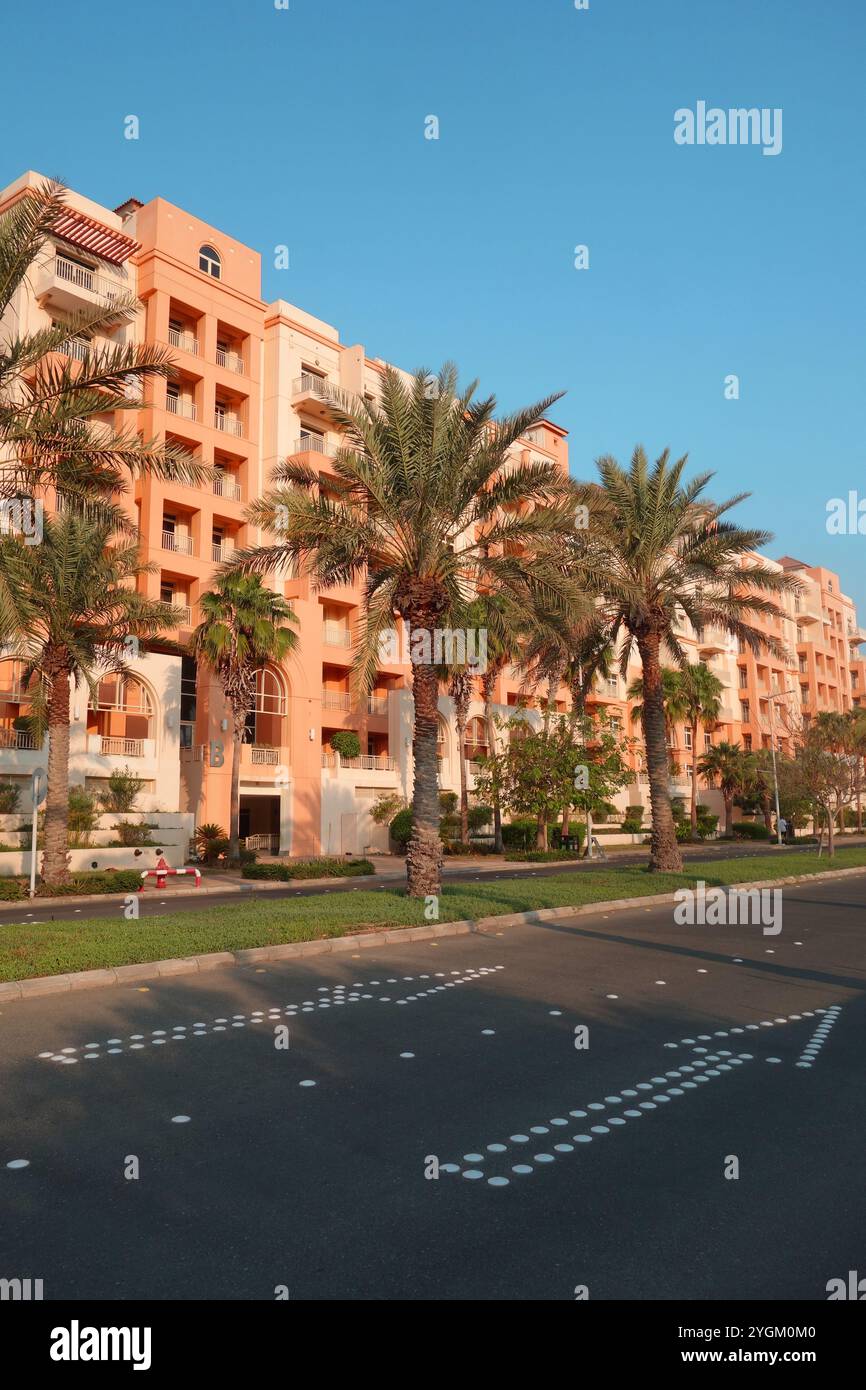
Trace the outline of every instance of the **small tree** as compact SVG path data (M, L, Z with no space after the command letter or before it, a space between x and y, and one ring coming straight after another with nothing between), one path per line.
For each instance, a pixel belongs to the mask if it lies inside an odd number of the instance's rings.
M123 769L113 771L109 776L107 789L100 793L100 804L105 811L117 813L128 813L134 810L137 799L144 784L143 779L136 776L126 764Z
M330 738L330 746L335 753L339 753L342 759L354 759L359 757L361 748L360 740L356 732L350 730L336 731Z

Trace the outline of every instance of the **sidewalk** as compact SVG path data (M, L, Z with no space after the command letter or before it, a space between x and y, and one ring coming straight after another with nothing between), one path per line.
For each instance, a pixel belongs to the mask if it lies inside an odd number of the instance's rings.
M170 878L164 888L157 889L148 883L142 894L147 900L163 902L170 898L203 898L228 894L246 894L293 889L352 886L368 887L376 880L405 883L405 859L397 855L366 855L374 867L374 874L351 879L328 877L279 881L245 879L239 871L203 866L201 888L189 887L183 878ZM544 862L511 862L500 856L464 856L443 859L443 879L467 874L482 875L507 872L509 876L569 870L578 865L587 869L599 865L600 861L579 859ZM718 841L682 846L686 863L690 858L747 857L743 852L757 851L756 857L767 857L805 850L815 850L815 846L796 843L780 847L763 841ZM128 893L68 896L54 898L38 897L31 901L42 910L113 901L127 897ZM612 868L630 858L641 863L648 855L644 846L622 846L609 849L607 862ZM837 849L866 845L866 836L849 835L836 840ZM290 862L287 856L261 856L259 862L268 863ZM22 909L28 900L21 900L13 904L0 904L1 909ZM730 854L735 847L741 854Z

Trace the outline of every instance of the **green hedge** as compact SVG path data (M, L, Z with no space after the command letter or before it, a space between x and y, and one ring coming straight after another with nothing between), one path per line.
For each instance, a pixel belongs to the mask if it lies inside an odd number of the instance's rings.
M769 840L772 834L762 822L751 822L746 821L733 823L733 833L735 838L754 840Z
M375 873L374 865L368 860L346 860L332 857L286 863L245 864L241 872L244 878L258 880L286 881L301 879L371 875Z
M51 885L37 882L37 896L41 898L96 894L107 894L140 890L142 881L138 870L110 870L91 873L75 873L66 883ZM29 897L29 879L4 877L0 879L0 901L20 901Z
M509 853L505 857L507 862L520 862L541 863L561 861L575 861L578 856L578 852L574 850L552 849L547 851L535 850Z

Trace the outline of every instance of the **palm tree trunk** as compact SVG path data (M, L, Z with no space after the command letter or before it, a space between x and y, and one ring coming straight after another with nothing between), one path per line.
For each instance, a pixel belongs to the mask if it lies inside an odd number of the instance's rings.
M239 835L241 750L246 722L245 716L239 721L237 717L233 716L232 760L230 792L229 842L229 862L239 861L240 855Z
M48 702L47 720L49 737L48 776L42 868L42 878L45 883L59 884L69 880L69 856L68 852L69 790L70 693L68 672L62 670L53 674Z
M696 838L697 832L697 773L698 751L698 719L694 718L691 725L692 741L692 769L690 810L691 832L692 839Z
M439 894L441 887L442 847L439 831L439 819L437 745L437 714L439 682L435 668L429 664L420 663L413 666L414 723L413 738L414 770L413 808L413 824L406 855L408 892L410 897L422 898ZM413 627L433 627L429 622L412 622Z
M496 730L493 716L492 705L493 682L496 673L489 667L484 676L482 692L484 705L484 714L489 754L495 757L497 751L495 739ZM493 797L494 853L501 854L504 850L501 811L498 789L494 788Z
M681 872L682 859L677 842L669 789L669 766L666 736L666 719L660 660L660 642L655 632L639 637L638 645L643 671L643 720L650 788L652 829L651 834L650 870L660 872Z
M466 750L463 740L465 733L465 723L463 729L458 728L458 737L460 741L459 759L460 779L460 812L461 842L466 845L469 839L468 822L468 794Z
M834 825L835 815L829 801L825 808L828 830L828 857L832 859L835 853L835 848Z
M725 836L730 839L733 835L733 792L723 792L724 807L725 813Z

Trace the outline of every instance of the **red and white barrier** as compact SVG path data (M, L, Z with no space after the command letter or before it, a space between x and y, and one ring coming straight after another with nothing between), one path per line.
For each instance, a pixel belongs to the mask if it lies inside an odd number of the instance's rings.
M176 869L170 868L164 858L161 856L155 868L143 871L141 875L142 882L139 891L144 891L145 881L149 876L155 876L157 880L156 885L158 889L164 888L167 876L182 876L190 874L194 875L196 888L200 887L201 879L201 874L199 869L195 867L187 867Z

